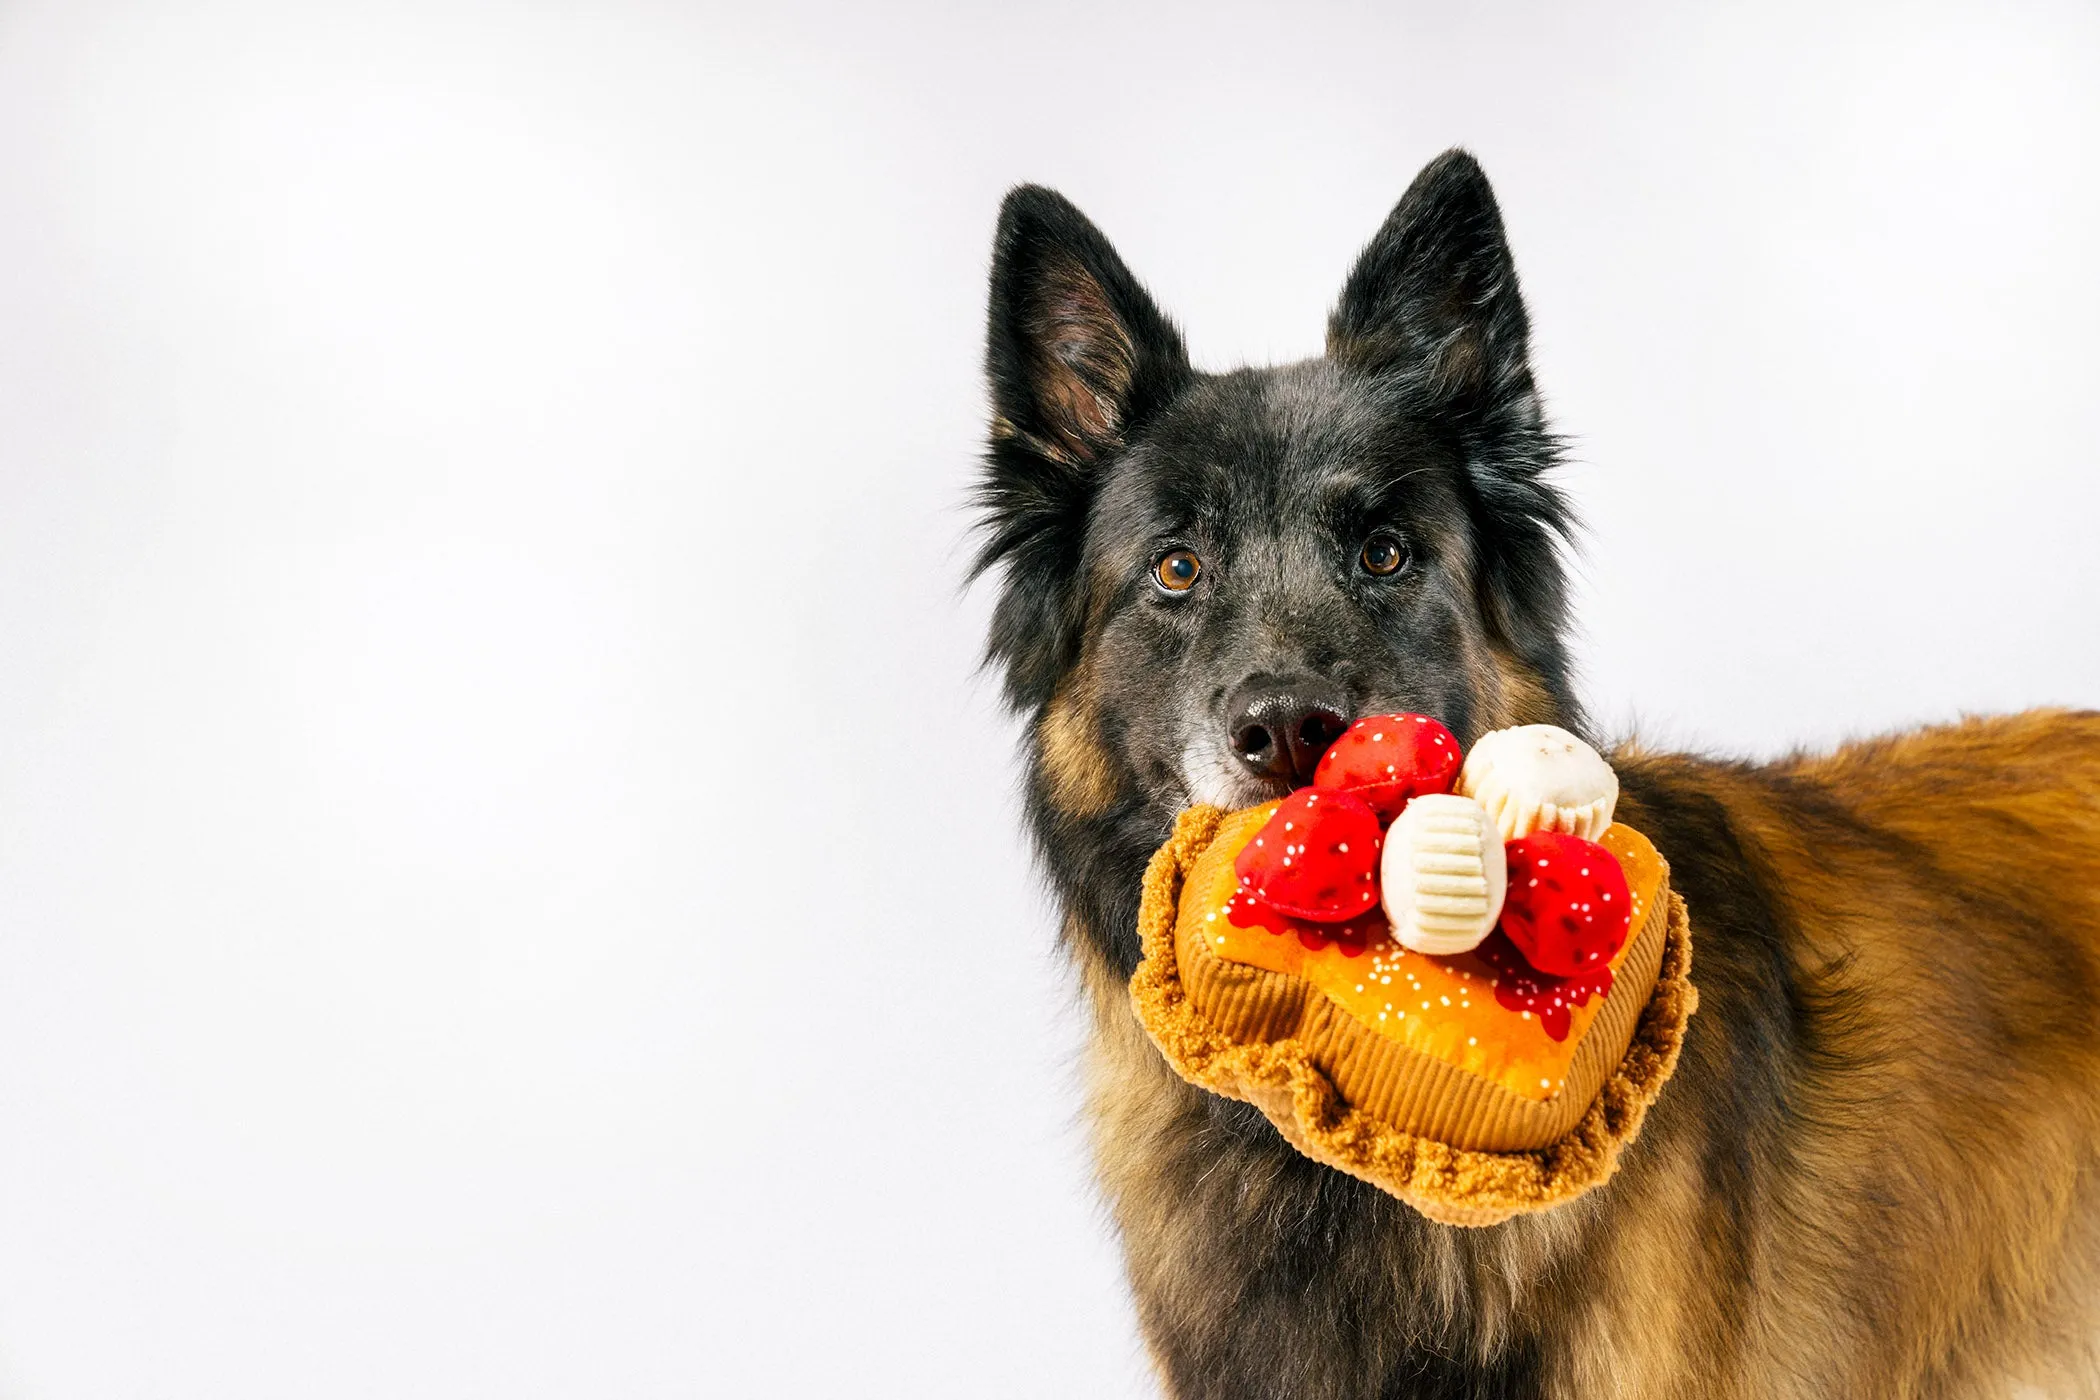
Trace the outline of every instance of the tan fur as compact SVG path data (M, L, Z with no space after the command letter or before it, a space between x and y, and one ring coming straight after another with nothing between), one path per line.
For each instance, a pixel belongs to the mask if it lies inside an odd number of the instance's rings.
M1409 1246L1438 1254L1452 1316L1468 1296L1472 1346L1485 1357L1519 1327L1542 1328L1558 1340L1544 1370L1550 1395L1576 1397L1997 1396L2022 1383L2050 1395L2100 1395L2094 1345L2100 1286L2100 715L2041 712L1932 729L1760 768L1625 750L1615 757L1627 787L1625 818L1651 834L1677 871L1702 941L1694 976L1704 997L1680 1067L1615 1181L1569 1206L1483 1231L1417 1231ZM1154 1338L1211 1325L1202 1268L1221 1220L1189 1208L1198 1170L1247 1171L1259 1156L1234 1157L1202 1095L1175 1076L1134 1022L1125 985L1088 938L1071 937L1095 1016L1087 1088L1101 1179L1123 1233L1146 1330ZM1780 1130L1762 1137L1744 1086L1785 1052ZM1265 1182L1252 1171L1216 1209L1261 1217ZM1753 975L1774 967L1790 1002L1774 1005ZM1761 901L1770 901L1778 944L1757 945Z
M1081 819L1096 816L1107 808L1116 793L1115 771L1109 755L1100 742L1095 716L1094 667L1081 663L1045 709L1037 730L1041 770L1052 807L1068 817Z
M1476 685L1477 692L1490 700L1484 728L1495 729L1531 724L1556 722L1560 717L1558 708L1539 674L1505 646L1489 642Z

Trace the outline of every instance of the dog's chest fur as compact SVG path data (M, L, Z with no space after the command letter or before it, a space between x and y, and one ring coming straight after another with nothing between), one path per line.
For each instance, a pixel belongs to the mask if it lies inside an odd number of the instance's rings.
M1472 1240L1428 1223L1382 1193L1300 1157L1254 1110L1200 1092L1178 1080L1121 1007L1110 1004L1090 1055L1093 1124L1100 1176L1121 1231L1141 1321L1170 1393L1185 1400L1239 1397L1534 1396L1546 1393L1536 1317L1523 1318L1517 1290L1532 1277L1523 1255L1542 1248L1535 1226Z

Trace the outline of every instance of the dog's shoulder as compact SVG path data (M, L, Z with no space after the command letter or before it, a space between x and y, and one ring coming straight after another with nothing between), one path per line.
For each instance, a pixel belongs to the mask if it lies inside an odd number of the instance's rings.
M1623 816L1650 832L1674 864L1722 865L1760 886L1766 901L1847 914L1864 896L1897 918L1930 910L1935 921L1993 913L2066 925L2100 926L2100 893L2090 873L2100 862L2100 712L2048 709L1921 728L1759 765L1653 752L1629 744L1613 755L1627 792ZM1711 882L1711 872L1686 870L1683 877Z

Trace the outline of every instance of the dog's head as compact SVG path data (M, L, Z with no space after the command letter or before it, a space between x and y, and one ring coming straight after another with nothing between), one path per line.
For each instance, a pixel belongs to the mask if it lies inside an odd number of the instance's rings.
M1035 186L1015 189L1002 208L991 280L988 368L995 413L982 501L988 533L980 564L1004 573L989 649L1015 704L1033 717L1037 827L1053 850L1085 840L1140 852L1192 801L1242 807L1310 780L1312 762L1353 716L1404 709L1438 716L1467 743L1485 729L1534 720L1576 721L1560 636L1566 604L1558 547L1570 521L1565 503L1543 476L1556 459L1527 360L1528 323L1496 203L1477 163L1452 151L1420 174L1350 272L1330 321L1325 357L1285 367L1206 374L1191 369L1181 338L1095 227L1059 194Z

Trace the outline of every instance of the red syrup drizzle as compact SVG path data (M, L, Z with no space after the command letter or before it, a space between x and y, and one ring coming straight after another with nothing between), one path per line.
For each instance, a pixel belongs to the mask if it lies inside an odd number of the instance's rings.
M1571 1010L1585 1004L1592 995L1607 996L1613 984L1613 972L1607 964L1563 978L1535 969L1502 930L1497 928L1473 952L1498 972L1494 990L1497 1002L1506 1009L1532 1012L1552 1040L1565 1041L1571 1029Z
M1389 926L1381 910L1376 909L1345 922L1321 923L1286 914L1243 888L1233 895L1223 907L1228 923L1243 929L1260 929L1279 936L1295 936L1304 948L1317 953L1331 944L1345 957L1353 958L1363 954L1370 943L1386 935Z

